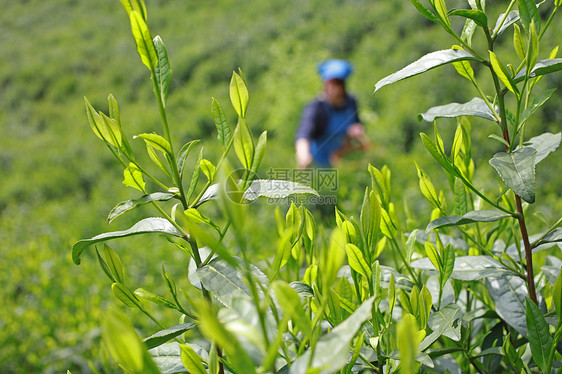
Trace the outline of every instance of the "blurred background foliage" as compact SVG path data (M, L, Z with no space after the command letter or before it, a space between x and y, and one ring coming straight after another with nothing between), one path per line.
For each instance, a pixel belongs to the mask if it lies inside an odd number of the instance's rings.
M89 361L97 368L104 355L99 348L99 312L113 301L109 285L90 250L79 267L72 264L69 250L74 241L103 232L127 228L138 219L155 213L143 208L108 225L105 216L117 202L138 196L123 186L121 168L89 129L82 96L87 96L95 108L107 110L106 96L111 92L119 102L124 129L128 136L160 130L159 118L145 67L139 62L125 12L117 0L3 1L0 14L0 131L0 301L0 372L91 372ZM151 33L161 35L167 46L174 74L167 109L177 149L188 139L205 138L205 157L215 161L216 136L210 110L211 97L218 99L233 123L236 119L228 100L228 84L232 71L240 67L248 80L251 98L247 122L255 133L268 130L268 149L259 176L266 177L268 169L294 167L293 138L303 106L322 89L315 70L316 62L329 58L350 59L356 68L347 85L359 100L361 116L374 147L366 153L351 155L339 168L338 206L348 215L357 215L368 177L367 164L391 167L394 200L408 202L412 227L426 227L431 209L419 193L414 159L432 177L436 186L446 189L447 182L419 141L419 132L433 132L431 124L418 122L416 115L434 105L467 101L476 95L449 66L372 94L375 82L429 52L450 47L451 39L415 11L409 1L348 0L214 1L146 0ZM159 270L163 261L178 283L186 282L187 259L161 238L146 237L111 244L118 250L127 269L127 284L160 292ZM543 161L537 171L537 207L532 209L552 218L562 212L560 152ZM498 191L497 179L487 161L502 146L487 136L500 130L485 121L472 120L476 180L491 191ZM555 87L559 90L528 126L527 136L560 131L562 74L545 76L541 87ZM262 202L252 208L256 255L259 260L271 253L271 225L274 208ZM449 146L456 122L441 121L440 130ZM156 330L140 316L132 317L146 337ZM499 52L515 59L510 35ZM562 35L562 22L557 17L548 36ZM545 51L554 48L559 40L544 38ZM449 7L465 8L466 1L447 1ZM169 316L156 313L167 325L178 323ZM404 206L399 206L399 215L406 216ZM143 145L133 141L141 154ZM332 214L325 220L331 228ZM499 8L490 12L497 17Z

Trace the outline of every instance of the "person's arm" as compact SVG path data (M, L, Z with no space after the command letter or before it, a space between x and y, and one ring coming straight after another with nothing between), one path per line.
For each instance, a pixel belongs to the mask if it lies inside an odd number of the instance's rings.
M312 155L310 151L310 141L305 138L298 138L295 143L296 153L297 167L301 169L306 168L312 164L313 159Z

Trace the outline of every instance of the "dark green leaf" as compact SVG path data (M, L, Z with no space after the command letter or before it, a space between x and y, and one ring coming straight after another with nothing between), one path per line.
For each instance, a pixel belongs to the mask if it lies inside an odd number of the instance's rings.
M128 211L132 210L138 206L154 201L167 201L174 197L175 195L171 193L159 192L155 192L155 193L144 195L138 199L134 199L121 202L114 207L111 211L108 216L108 223L111 223L114 219Z
M537 30L540 30L540 18L537 6L534 0L518 0L517 3L518 3L519 15L523 26L526 31L529 32L530 28L531 21L534 21Z
M540 243L542 244L549 243L557 243L562 242L562 228L557 228L548 234L542 239Z
M198 158L196 162L195 168L194 168L190 184L189 189L186 195L186 200L189 201L193 195L195 191L197 185L200 178L201 171L201 167L200 164L202 159L203 149L201 149L199 153Z
M432 221L427 227L425 231L430 231L439 228L451 226L455 226L473 223L478 222L492 222L509 217L511 217L511 214L498 211L478 210L474 210L476 211L471 211L461 217L455 216L449 216L441 217Z
M542 60L538 61L532 69L529 75L531 78L552 73L558 71L562 70L562 58L557 58L555 59L550 59ZM524 69L515 76L514 81L517 83L523 80L526 73L526 69Z
M449 49L447 50L443 50L432 52L422 57L418 60L410 64L404 68L378 81L375 85L375 92L385 86L410 77L420 74L437 67L457 61L472 60L479 60L470 53L463 50L457 50Z
M494 121L496 120L493 113L482 99L476 97L464 104L454 103L441 106L432 107L426 112L420 115L419 118L432 123L436 118L445 117L449 118L470 115Z
M296 182L280 180L263 180L259 179L253 181L246 191L244 193L243 198L249 201L252 201L260 197L263 197L277 199L282 199L295 194L310 194L319 196L317 192L312 188Z
M291 282L289 285L298 293L301 298L309 298L314 297L314 293L312 287L311 287L307 284L303 282L294 281L296 282Z
M303 355L298 357L291 365L291 374L304 374L310 372L309 370L314 369L316 374L326 374L336 372L345 366L347 362L349 347L355 335L365 321L370 318L372 306L374 299L373 297L362 303L360 307L349 317L344 321L335 327L327 334L321 337L318 341L312 358L312 350L307 350Z
M513 271L507 268L490 256L462 256L455 258L453 270L450 277L454 279L465 281L474 281L489 277L496 277L506 275L516 275ZM437 270L428 258L424 258L413 261L411 265L413 268L423 270Z
M170 65L166 48L160 36L157 35L153 41L157 57L157 63L154 72L156 79L158 90L156 94L160 96L163 105L165 106L168 96L170 81L171 81L172 71Z
M553 134L549 133L545 133L538 136L532 138L525 142L524 144L535 149L536 150L535 165L547 157L548 154L555 151L559 147L562 137L562 133Z
M437 17L418 0L410 0L412 3L421 14L425 17L434 22L439 23L439 21Z
M545 103L556 90L557 89L552 89L546 91L534 98L534 99L530 106L524 110L522 114L519 122L519 126L522 126L531 115L535 113L537 109Z
M161 345L178 336L196 327L198 325L195 323L185 323L177 325L171 327L160 331L144 339L143 341L145 345L148 349L151 349Z
M535 199L535 162L537 151L531 147L525 147L510 153L502 152L496 153L489 162L494 168L508 187L512 189L514 193L519 196L528 203L534 203Z
M459 341L461 337L461 322L462 314L461 307L455 304L448 304L440 310L434 312L430 314L428 324L431 329L437 334L437 337L431 336L432 334L424 339L420 345L420 350L424 349L432 343L431 341L434 337L436 340L439 336L443 335L455 341Z
M221 107L218 101L214 97L212 100L212 114L217 131L218 135L218 139L222 146L226 149L231 139L232 135L230 127Z
M552 343L552 337L550 334L548 326L539 308L533 301L527 297L525 298L526 304L527 339L528 338L533 358L538 367L544 372L549 359L549 354Z
M183 236L170 222L165 219L157 217L150 217L152 218L147 218L140 221L127 230L110 232L101 234L88 239L81 240L75 243L72 248L72 257L75 264L80 264L80 256L84 249L93 244L119 238L135 235L149 233L159 233L179 237Z
M457 10L453 10L449 12L449 15L453 15L460 16L471 19L479 26L485 28L487 28L487 17L485 13L479 10L467 9L461 9Z
M505 17L505 13L500 14L500 15L497 20L496 24L494 28L494 34L498 35L498 36L502 34L509 26L513 24L519 20L519 12L517 11L511 11Z
M520 333L527 337L526 317L525 316L525 296L527 296L527 288L524 280L518 277L491 277L486 279L487 288L490 295L494 302L496 313L508 324Z

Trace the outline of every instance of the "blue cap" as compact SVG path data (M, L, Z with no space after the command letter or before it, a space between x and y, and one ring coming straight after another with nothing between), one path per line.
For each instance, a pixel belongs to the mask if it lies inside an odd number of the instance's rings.
M348 61L344 60L334 59L329 60L318 63L317 69L323 81L327 81L333 79L345 80L353 71L353 66Z

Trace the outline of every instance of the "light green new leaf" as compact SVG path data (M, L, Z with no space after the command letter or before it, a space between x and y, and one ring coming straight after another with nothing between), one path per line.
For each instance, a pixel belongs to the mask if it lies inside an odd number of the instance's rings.
M424 196L435 208L439 208L441 205L440 200L433 184L431 180L423 170L415 163L417 169L419 180L419 186L421 191Z
M143 205L153 201L167 201L171 199L175 196L173 193L161 192L155 192L141 197L137 199L133 199L121 202L114 207L111 211L108 216L108 223L111 223L114 219L123 214L141 205Z
M267 131L264 131L260 136L257 143L253 157L252 165L250 170L252 174L253 175L257 175L257 172L262 160L265 153L267 141Z
M526 56L525 48L523 40L521 34L519 26L516 23L514 26L514 31L513 42L515 50L518 56L522 61L525 60Z
M112 284L112 291L115 297L125 304L127 306L131 308L137 308L141 309L140 300L131 292L129 288L122 284L117 282Z
M163 306L169 309L177 310L178 308L177 306L163 297L146 290L142 288L139 288L134 291L134 295L142 299L147 300L155 304ZM164 343L165 341L161 342ZM151 348L153 347L148 347Z
M148 67L151 72L153 73L158 62L158 59L150 33L144 18L138 11L132 10L129 14L132 32L135 42L137 46L137 50L144 65Z
M440 277L441 289L445 288L445 284L451 275L454 269L455 265L455 255L453 247L449 244L444 248L442 263L443 261L443 268L441 274L440 272Z
M231 139L232 135L230 127L221 107L218 101L214 98L212 98L212 111L211 111L214 121L215 125L217 129L218 139L222 146L226 149Z
M429 223L426 230L429 231L439 228L451 226L456 226L473 223L480 222L493 222L502 219L506 218L511 217L511 214L499 211L479 210L474 210L476 211L471 211L461 217L455 216L447 216L438 218Z
M134 136L134 139L139 138L143 139L147 144L149 144L161 152L166 154L171 155L171 147L169 142L161 136L157 134L153 133L147 133Z
M423 143L426 148L437 162L442 166L444 170L451 175L457 176L457 173L453 167L452 162L441 153L437 147L434 141L429 138L425 133L421 133L420 135Z
M234 132L234 146L235 152L238 158L242 164L244 168L250 170L253 162L254 152L254 145L252 136L245 120L246 119L241 118Z
M447 10L446 5L444 0L432 0L432 4L437 13L438 17L441 21L441 22L446 29L450 29L451 28L451 24L447 14Z
M512 189L514 193L521 197L525 201L531 204L535 202L535 162L537 151L531 147L525 147L510 153L501 152L495 154L489 162L494 168L508 187Z
M408 65L402 69L378 81L375 85L375 92L385 86L410 77L420 74L437 67L453 62L467 60L474 60L478 61L478 59L469 52L462 50L446 49L448 50L443 50L432 52L422 57L418 60Z
M450 118L469 115L486 119L492 121L496 121L495 115L481 98L476 97L466 103L452 103L440 106L432 107L426 112L419 115L419 119L422 119L428 122L433 122L436 118L445 117Z
M130 163L128 167L124 171L124 176L123 185L134 188L146 194L145 187L146 184L144 180L142 173L134 163Z
M205 175L209 181L211 183L214 179L216 171L216 168L209 160L203 159L200 162L200 166L201 170Z
M249 100L249 93L246 84L244 80L240 75L235 72L234 71L230 83L230 99L233 106L239 117L245 118L247 108Z
M540 28L540 18L539 14L535 0L517 0L518 7L519 11L519 15L523 26L526 31L529 32L531 23L533 20L535 24L538 31Z
M312 326L309 319L303 311L302 305L297 291L290 285L283 281L276 281L272 283L272 287L275 293L275 296L284 313L288 315L288 317L292 319L301 331L308 337L312 331Z
M139 336L135 331L131 323L125 315L116 308L112 307L105 313L102 323L102 340L110 356L124 368L130 372L135 373L140 373L145 369L144 362L144 355L145 350Z
M131 11L135 10L136 11L140 13L142 17L146 22L147 18L147 12L145 4L143 0L121 0L121 2L127 13L129 15Z
M431 242L427 241L424 246L427 257L436 269L440 272L443 270L443 266L441 258L436 248Z
M201 361L201 357L187 344L180 344L181 350L181 360L183 364L189 373L196 374L207 374L207 372Z
M157 332L143 340L145 346L149 349L151 349L161 345L174 338L196 327L198 325L195 323L186 323L173 326Z
M506 87L514 94L519 95L519 91L516 85L514 80L511 76L510 73L504 65L500 61L496 55L493 51L489 51L490 59L491 64L494 72Z
M527 339L528 338L533 358L538 367L544 372L549 359L549 354L552 344L552 337L550 334L548 326L541 311L535 303L527 297L525 298L526 304Z
M156 94L160 96L164 108L168 97L169 87L172 75L172 71L170 65L168 57L167 50L160 36L158 34L153 41L157 57L157 63L154 72L156 79L158 90Z
M80 256L84 249L93 244L119 238L135 235L149 233L158 233L165 234L177 237L181 237L182 235L169 221L163 218L155 217L151 217L140 221L127 230L110 232L101 234L88 239L83 239L75 243L72 248L72 259L75 264L80 264Z
M415 372L418 341L418 329L415 317L411 314L404 314L397 327L397 343L400 354L400 373L410 374Z
M529 38L529 43L528 48L526 65L528 70L535 65L538 59L539 51L539 39L537 33L535 20L532 20L530 25Z
M352 269L358 273L370 279L372 273L370 267L367 263L360 249L356 245L348 243L345 247L346 252L349 264Z
M103 269L106 274L111 279L115 282L124 283L124 272L120 258L118 254L111 248L107 245L105 243L101 252L101 253L96 249L97 254Z

